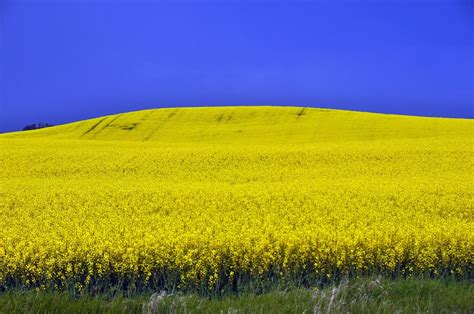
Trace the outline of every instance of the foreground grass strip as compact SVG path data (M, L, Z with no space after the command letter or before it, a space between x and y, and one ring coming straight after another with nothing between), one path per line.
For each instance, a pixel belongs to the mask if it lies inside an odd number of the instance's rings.
M143 294L130 297L112 297L108 295L88 296L75 296L70 293L22 291L18 290L7 292L0 295L0 312L5 313L37 313L41 312L110 313L253 313L326 313L359 312L370 313L393 312L411 313L428 312L432 313L443 312L471 313L474 309L474 291L472 282L437 279L403 279L391 280L378 277L346 280L326 287L309 289L297 288L285 291L275 290L261 294L246 294L206 298L193 294L169 294L162 292Z

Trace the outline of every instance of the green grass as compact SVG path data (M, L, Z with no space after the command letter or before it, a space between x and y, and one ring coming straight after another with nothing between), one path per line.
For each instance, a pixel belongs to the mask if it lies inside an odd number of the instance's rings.
M170 294L164 295L147 293L125 297L123 295L112 297L106 294L93 296L89 295L77 296L67 292L37 292L29 290L16 290L5 292L0 295L0 313L62 313L66 312L83 313L304 313L348 313L418 313L422 312L437 313L472 313L474 309L474 293L472 281L456 281L448 279L400 279L392 280L384 278L358 278L323 287L309 289L303 288L296 288L284 290L276 289L260 294L247 293L238 295L227 295L219 297L202 297L195 294Z

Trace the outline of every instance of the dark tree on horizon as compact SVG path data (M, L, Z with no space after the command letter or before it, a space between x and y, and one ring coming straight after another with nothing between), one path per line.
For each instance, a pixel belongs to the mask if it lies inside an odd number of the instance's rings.
M27 126L23 127L23 131L39 129L53 126L52 124L46 123L37 123L39 124L33 123L35 124L25 125Z

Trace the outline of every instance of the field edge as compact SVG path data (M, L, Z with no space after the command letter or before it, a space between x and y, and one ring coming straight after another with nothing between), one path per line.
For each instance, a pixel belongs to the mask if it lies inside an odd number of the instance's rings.
M88 295L77 296L70 292L24 290L16 289L0 293L0 313L75 312L170 313L220 313L224 312L233 313L261 312L265 313L342 312L386 313L401 312L406 313L429 312L444 312L471 313L474 309L474 294L472 280L433 279L423 278L391 279L381 276L344 279L336 283L321 287L280 289L276 287L261 294L255 293L229 294L222 296L206 297L191 293L182 293L150 292L126 296L121 293L114 296L110 294Z

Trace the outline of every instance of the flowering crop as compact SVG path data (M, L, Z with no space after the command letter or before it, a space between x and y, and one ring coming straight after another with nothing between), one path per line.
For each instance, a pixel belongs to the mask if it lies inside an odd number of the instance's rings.
M107 117L36 131L4 134L0 141L0 287L18 285L47 288L75 287L80 290L108 285L218 289L233 287L247 281L297 280L304 281L347 275L378 273L397 276L420 274L472 277L474 242L473 180L474 124L471 120L419 118L297 108L231 108L153 110Z

